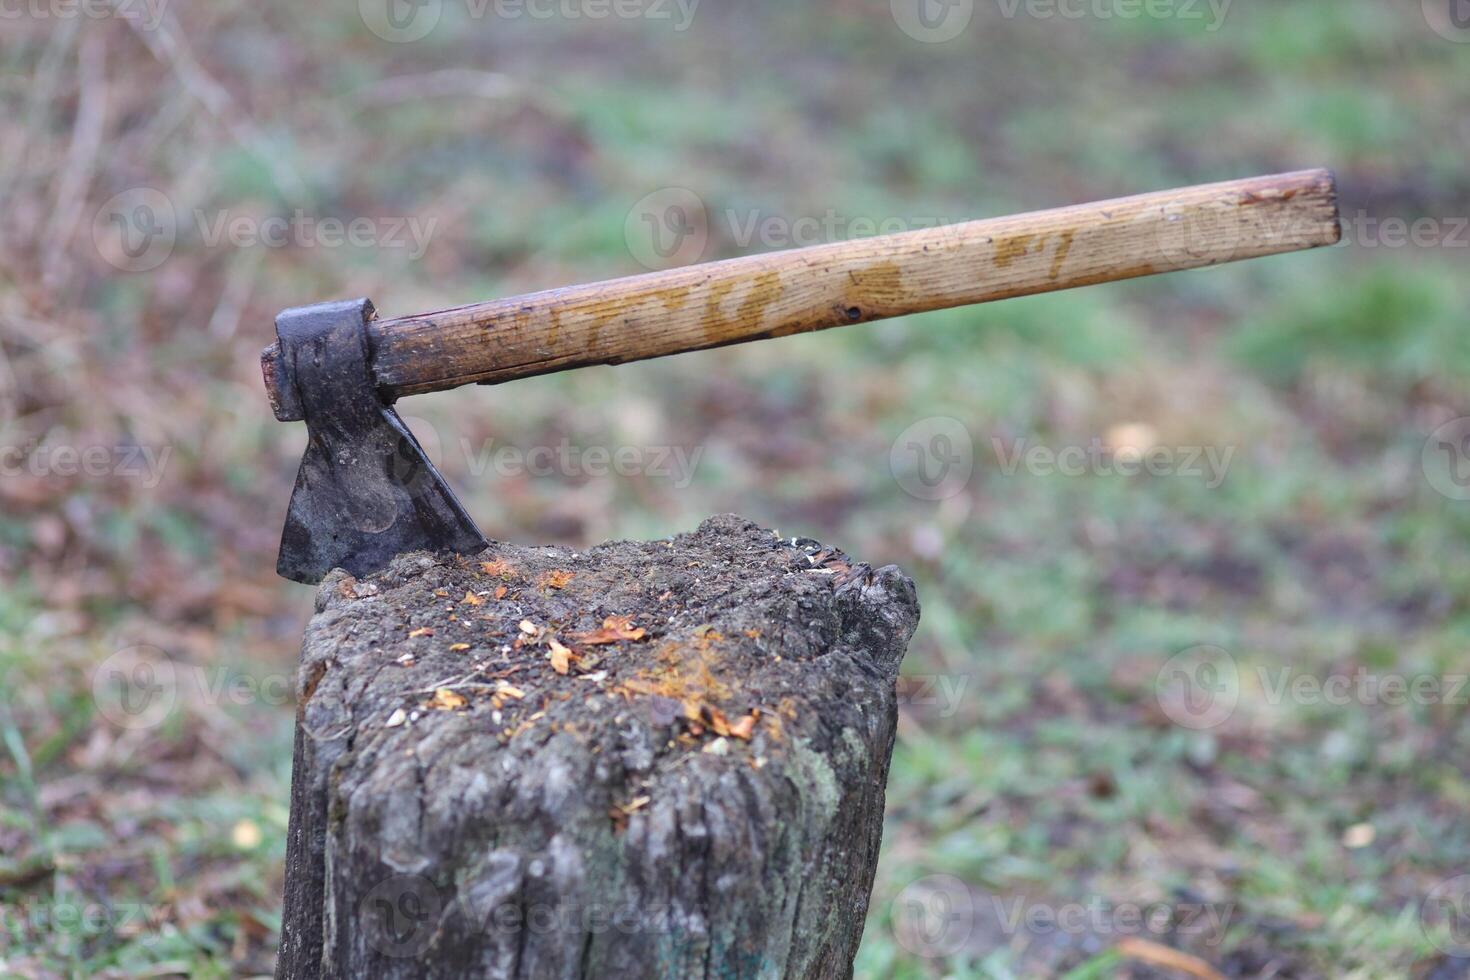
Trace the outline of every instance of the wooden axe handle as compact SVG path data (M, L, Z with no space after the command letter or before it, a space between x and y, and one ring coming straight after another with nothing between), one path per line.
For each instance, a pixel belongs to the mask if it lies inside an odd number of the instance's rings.
M591 365L620 363L927 311L1205 266L1337 243L1341 236L1334 176L1320 169L1211 184L1070 207L710 263L600 283L563 288L437 312L372 322L367 326L374 376L385 399L479 383L495 383Z

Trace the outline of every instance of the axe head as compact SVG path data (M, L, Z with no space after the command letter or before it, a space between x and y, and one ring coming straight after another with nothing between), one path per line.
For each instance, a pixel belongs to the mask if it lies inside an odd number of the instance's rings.
M277 570L285 579L317 584L336 567L358 576L382 569L398 554L418 550L476 553L489 545L397 413L380 398L371 375L366 324L375 314L370 300L362 299L286 310L276 320L278 344L263 354L266 382L281 418L305 418L310 439L299 470L282 538Z

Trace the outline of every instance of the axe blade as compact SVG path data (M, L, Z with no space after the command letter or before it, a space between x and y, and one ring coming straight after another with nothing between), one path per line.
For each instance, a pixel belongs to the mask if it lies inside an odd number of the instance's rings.
M369 369L365 325L373 316L372 303L364 299L286 310L276 319L282 365L307 422L309 440L297 477L283 533L277 571L287 579L312 585L339 567L358 577L381 569L399 554L419 550L476 553L489 545L396 412L376 392Z

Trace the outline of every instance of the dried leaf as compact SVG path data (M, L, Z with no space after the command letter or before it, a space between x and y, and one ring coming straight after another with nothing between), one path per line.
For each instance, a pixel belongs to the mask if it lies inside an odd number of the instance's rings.
M504 598L508 592L508 588L503 585L497 587L494 594L496 599L500 600Z
M414 630L409 633L409 638L416 638L426 636L435 636L435 630L430 627L423 627Z
M470 591L467 591L464 597L461 601L462 604L467 604L473 606L477 606L482 605L484 600Z
M747 741L752 738L756 724L759 719L759 711L753 711L752 713L743 717L730 726L730 734L734 737Z
M553 570L542 574L537 580L537 584L543 588L560 590L566 587L574 579L574 573L563 570Z
M606 618L601 629L574 637L578 642L585 645L602 645L625 641L638 641L644 639L647 631L643 628L632 628L632 616L616 616Z
M509 580L517 575L514 570L505 560L497 559L481 563L481 569L487 575Z
M450 652L462 652L470 649L471 645L467 643L456 643L449 647Z
M1154 942L1136 937L1127 937L1117 943L1116 950L1123 958L1136 960L1203 980L1225 980L1224 976L1207 962L1195 956L1181 952Z
M502 681L498 683L496 690L497 695L518 700L524 699L525 695L524 691L506 682Z

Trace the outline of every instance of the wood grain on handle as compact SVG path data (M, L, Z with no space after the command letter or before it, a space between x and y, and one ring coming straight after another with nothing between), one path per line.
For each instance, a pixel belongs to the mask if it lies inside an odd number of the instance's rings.
M372 322L368 327L375 377L386 399L473 383L495 383L590 365L626 362L908 314L1205 266L1337 243L1341 236L1334 177L1329 170L1314 170L1192 187L1108 201L698 265L614 281L564 288L438 312Z

